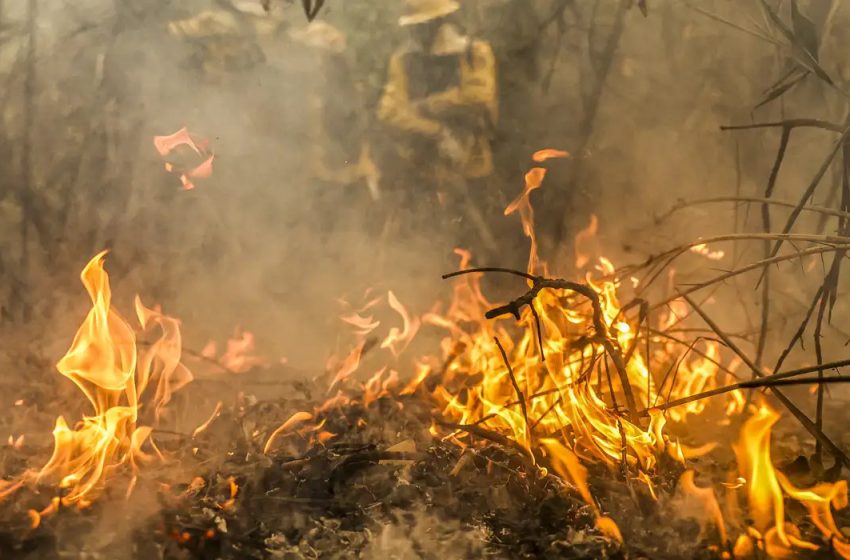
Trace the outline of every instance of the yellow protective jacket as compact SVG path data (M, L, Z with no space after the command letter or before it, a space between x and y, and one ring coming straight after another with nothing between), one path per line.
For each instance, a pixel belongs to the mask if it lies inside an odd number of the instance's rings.
M465 161L459 171L468 178L477 178L491 175L493 168L493 159L491 145L491 134L498 116L498 109L495 58L490 44L481 40L471 40L457 56L459 67L458 83L443 91L435 92L420 100L412 99L409 92L410 79L405 63L405 57L410 51L406 47L394 53L389 63L388 78L379 107L378 116L381 121L400 131L421 137L437 143L446 128L441 116L450 112L467 111L477 120L474 130L469 130L471 141L467 147Z

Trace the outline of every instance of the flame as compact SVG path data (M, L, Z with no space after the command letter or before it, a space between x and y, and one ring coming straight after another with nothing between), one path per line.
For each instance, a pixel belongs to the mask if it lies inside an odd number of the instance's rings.
M541 186L547 172L545 168L539 167L535 167L525 174L525 188L521 194L504 209L504 216L512 215L517 209L519 212L524 234L530 239L531 247L529 254L528 273L533 274L536 272L538 263L537 246L538 247L536 235L534 228L534 211L529 198L531 192L537 189Z
M771 461L770 448L770 434L772 426L778 421L779 415L763 404L754 416L748 419L742 429L740 441L733 448L737 456L741 476L747 480L747 494L750 514L754 521L755 529L762 533L772 526L776 528L777 536L781 542L787 546L789 542L784 531L784 502L780 485Z
M181 363L181 341L178 321L155 310L147 308L136 298L136 310L142 332L157 326L160 336L147 347L137 343L136 334L124 318L113 308L109 277L104 268L105 250L92 258L81 273L81 279L91 299L92 306L66 353L57 364L57 370L75 384L90 403L92 412L71 428L63 416L57 417L53 431L54 445L52 456L38 472L25 472L16 483L0 488L0 498L28 483L55 482L63 489L63 495L42 511L29 514L33 524L38 524L43 516L71 503L84 508L100 493L105 476L125 465L130 466L134 474L127 492L132 491L138 466L162 455L151 442L152 453L143 448L150 439L152 428L160 419L173 394L192 380L192 375ZM152 415L149 426L141 423L140 409L146 388L156 386L150 400Z
M9 446L16 450L21 450L23 447L25 436L22 434L16 438L12 435L9 435L7 442Z
M733 416L755 411L743 426L736 450L741 476L731 475L726 483L723 509L713 488L695 486L693 470L683 473L676 491L699 522L704 537L712 527L720 541L713 550L729 550L738 558L760 551L785 557L800 549L819 549L785 519L784 498L796 499L806 507L813 524L838 553L850 559L850 545L838 530L831 510L847 507L847 482L823 483L808 489L795 488L773 465L770 458L770 429L779 416L765 406L750 406L741 390L728 391L708 401L697 400L663 410L663 404L727 385L741 361L737 358L725 363L719 343L697 337L691 342L649 334L653 331L665 332L685 320L692 312L685 299L672 300L650 329L622 307L617 296L623 279L637 289L640 280L619 274L613 263L601 256L594 263L583 248L599 228L596 217L577 240L578 265L586 271L584 283L596 298L564 289L542 289L520 310L518 322L485 319L494 306L481 291L481 273L467 273L454 280L449 306L436 306L421 317L421 324L445 332L440 344L441 355L414 356L414 372L407 383L398 383L396 369L387 365L360 385L365 406L390 393L400 398L415 394L430 395L438 414L428 430L432 437L468 449L474 437L463 428L475 424L520 446L542 475L550 469L588 505L596 518L596 529L611 540L623 540L616 522L605 513L590 491L587 463L601 463L646 486L649 494L656 498L655 478L663 454L683 463L713 451L719 443L710 437L685 443L671 433L698 418L701 425L729 426ZM535 166L526 175L523 191L505 208L505 215L519 212L525 236L530 240L528 273L546 275L546 263L538 258L530 194L542 185L547 169ZM355 329L356 344L346 357L331 361L334 374L329 392L359 369L366 344L365 335L378 327L374 318L346 303L349 312L342 319ZM388 303L402 318L403 328L395 327L380 345L399 359L421 326L390 293ZM339 402L340 392L312 413L297 413L273 435L314 419ZM729 535L741 527L736 498L745 493L754 524L739 535ZM623 413L628 389L634 403L646 403L648 423ZM456 249L460 271L471 267L471 253ZM534 156L535 162L558 156L558 151L543 150ZM722 254L696 250L714 260ZM670 285L675 285L672 268L667 274ZM444 432L439 425L461 426ZM724 521L723 510L732 517L733 523ZM652 351L643 345L649 335ZM463 468L460 460L453 471Z
M570 156L570 153L566 151L554 149L543 149L536 152L532 155L532 160L539 163L547 160L553 158L565 158Z
M237 329L236 333L227 340L225 353L218 359L222 364L230 370L237 373L244 373L256 366L264 364L264 360L254 355L255 345L255 338L253 333L249 331Z
M694 470L686 470L679 479L677 490L677 494L688 514L696 519L700 525L700 538L704 537L707 533L708 527L712 525L717 529L721 543L726 543L728 539L725 524L715 492L711 487L697 487L694 480Z
M606 355L606 343L629 355L624 372L636 401L657 404L721 385L719 346L708 342L703 353L691 355L673 344L657 344L653 361L669 367L678 363L678 373L662 387L647 365L647 356L636 350L643 328L623 314L617 295L620 283L614 264L601 257L587 275L586 283L599 299L603 332L595 332L594 308L584 296L565 290L543 290L521 313L518 329L509 329L502 322L486 320L485 313L495 306L482 294L480 273L465 274L454 282L451 302L445 310L436 307L421 317L421 324L446 332L441 342L442 356L415 356L415 373L407 383L398 384L396 370L388 366L377 370L361 386L364 406L392 392L400 397L422 392L435 400L442 422L460 425L476 424L518 443L535 462L544 458L564 481L582 496L597 518L597 528L610 538L621 539L616 523L602 512L590 493L585 462L595 462L626 469L655 496L653 477L661 454L668 453L682 461L710 452L718 443L705 440L693 448L665 435L666 424L705 414L708 407L698 402L666 415L653 408L647 426L625 418L620 407L625 402L623 380L611 371L614 367ZM342 319L353 327L356 343L346 356L331 361L333 376L329 392L359 369L366 342L365 334L377 328L374 318L344 301L347 310ZM530 239L529 273L545 272L547 265L538 258L530 193L541 187L547 169L535 166L526 174L523 192L504 209L507 216L518 211L525 235ZM421 326L390 291L386 302L402 317L402 328L394 327L380 345L399 358ZM432 435L466 448L470 436L461 430L442 435L434 423L429 430ZM472 258L470 252L458 249L459 269L468 269ZM535 154L535 161L564 156L559 151L545 150ZM321 414L316 411L296 417L303 423ZM497 337L506 351L510 372L496 343ZM539 319L540 349L535 312ZM592 224L594 230L599 226L594 216Z
M248 372L255 367L266 365L266 361L255 354L255 336L251 331L243 330L237 327L235 334L227 339L225 352L218 358L216 358L217 348L215 341L210 340L204 347L200 353L205 359L215 360L230 372L239 374ZM285 364L285 359L281 362Z
M844 509L848 503L848 485L844 479L835 483L821 483L805 490L795 487L784 474L776 470L771 460L770 447L771 430L779 418L779 414L763 403L742 427L740 440L733 448L737 456L741 477L746 480L747 495L750 513L754 523L751 536L757 540L761 535L763 543L759 543L770 557L791 557L795 548L819 550L817 545L802 538L798 527L786 521L784 498L787 496L801 503L808 511L810 520L834 549L844 558L850 558L850 543L839 530L832 514L832 509ZM742 550L751 548L755 545L739 538Z
M338 384L344 381L359 368L360 360L366 344L366 339L361 339L339 366L330 384L328 391L329 392Z
M181 146L187 146L198 156L204 158L202 162L186 170L180 171L174 163L166 161L163 166L167 172L178 175L184 190L192 190L196 186L190 179L197 178L207 178L212 176L214 156L208 149L208 142L204 140L195 140L185 127L184 127L171 134L153 137L154 147L161 157L166 157L173 151Z
M272 446L272 445L279 436L288 434L293 427L313 419L314 415L305 411L301 411L295 413L273 432L266 441L263 452L267 455Z
M401 330L395 327L391 328L387 336L381 344L381 348L389 348L396 357L410 342L415 336L420 326L420 322L417 318L412 318L406 308L401 304L392 291L388 291L388 305L402 317L403 327Z
M400 394L408 395L421 390L426 377L437 382L426 390L436 402L443 422L458 425L475 424L515 441L535 459L543 459L590 506L597 519L597 528L611 539L621 539L616 523L603 513L590 492L585 464L595 462L626 470L655 496L653 480L661 455L666 453L683 462L710 452L719 444L712 440L697 441L693 447L667 435L668 424L681 424L696 416L721 424L744 410L744 400L740 390L716 399L717 406L698 401L664 412L650 408L648 424L641 424L624 416L625 388L605 347L607 343L625 355L624 374L636 401L652 406L718 387L726 381L718 343L704 341L693 351L672 342L654 340L652 357L639 350L646 330L623 312L617 296L621 281L613 263L601 257L593 264L583 249L599 227L594 215L589 228L577 238L577 255L585 260L578 265L588 270L585 281L598 298L603 332L597 332L593 306L585 297L567 290L543 290L521 311L517 330L505 326L505 322L486 320L485 313L495 307L480 290L481 273L466 274L454 280L452 299L446 311L433 310L422 317L423 324L443 330L442 357L416 357L416 373ZM505 215L519 212L525 236L530 240L528 273L545 273L546 264L538 258L530 193L541 187L547 170L536 166L526 174L523 191L505 208ZM728 537L713 490L690 486L724 541ZM660 321L662 330L670 327L690 312L685 302L677 299ZM463 447L469 445L469 436L460 430L443 435L434 423L429 433ZM468 251L457 250L460 270L468 269L472 260ZM502 343L512 372L508 372L495 339ZM534 161L541 161L552 154L543 150ZM734 372L733 364L727 364L724 371ZM650 371L648 359L659 371ZM665 370L676 371L667 379Z
M192 434L192 438L196 437L207 429L212 422L219 416L223 405L222 401L218 401L212 413L207 420L200 425L194 430Z
M227 480L229 491L229 498L225 501L219 504L217 504L219 508L223 510L232 509L235 505L236 499L239 489L239 487L234 477L230 476Z
M190 135L186 127L184 127L169 135L154 136L153 140L154 146L160 156L166 156L174 149L182 145L187 145L200 156L202 152Z
M706 244L698 244L691 247L690 250L693 253L701 255L710 260L718 261L723 259L725 255L725 251L719 250L713 251L708 248Z
M588 226L577 233L575 237L574 243L576 258L575 265L577 269L583 269L591 260L591 252L589 248L590 242L596 236L598 229L598 219L595 214L591 214L590 218L590 222Z
M380 321L374 320L373 315L363 316L356 312L351 313L340 316L341 320L357 328L357 335L364 336L370 333L380 325Z

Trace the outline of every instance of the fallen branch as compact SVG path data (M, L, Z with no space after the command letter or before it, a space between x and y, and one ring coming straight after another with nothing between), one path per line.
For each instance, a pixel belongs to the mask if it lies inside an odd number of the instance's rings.
M527 406L524 394L520 388L515 376L507 354L498 338L494 336L494 339L500 351L504 363L507 369L513 387L517 394L525 424L526 432L528 440L528 447L531 448L532 436L531 426L529 422Z

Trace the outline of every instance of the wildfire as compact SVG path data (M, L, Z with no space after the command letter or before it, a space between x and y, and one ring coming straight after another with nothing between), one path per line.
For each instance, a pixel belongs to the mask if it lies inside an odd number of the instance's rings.
M62 498L56 498L42 511L29 513L34 527L45 514L56 511L60 506L76 505L81 508L86 506L102 491L104 478L126 464L133 474L127 494L133 490L139 466L162 456L151 439L152 427L158 422L173 394L192 380L192 375L180 362L182 344L178 321L156 310L145 307L137 296L135 306L141 334L152 328L159 330L159 337L149 345L138 343L136 332L113 307L109 279L104 267L105 251L93 257L82 272L81 278L92 302L92 307L76 334L70 348L57 364L57 370L76 385L90 403L93 411L71 428L63 416L57 417L53 431L54 445L52 456L39 471L26 471L19 479L0 488L0 497L4 497L26 484L56 483L62 490ZM150 415L143 420L139 413L145 395Z
M695 418L721 426L730 425L732 417L749 414L734 448L739 472L730 473L719 500L715 488L696 486L694 470L683 471L675 497L700 524L700 538L716 538L726 557L789 557L799 550L821 550L823 540L842 557L850 559L850 543L838 528L832 512L848 505L848 483L842 480L801 489L773 465L770 434L780 415L764 402L750 404L739 389L709 401L695 400L667 408L663 405L728 385L734 376L737 361L724 362L719 343L699 338L689 343L658 335L683 322L691 310L684 300L672 300L666 312L650 321L619 302L623 286L614 264L602 257L593 262L583 249L599 228L595 215L576 241L577 267L587 271L583 283L544 284L547 264L539 259L530 194L541 187L547 170L536 166L526 174L523 192L504 209L507 216L517 211L531 246L526 274L516 270L532 291L509 306L498 308L482 293L482 271L469 271L471 253L457 249L461 272L453 287L453 298L445 311L437 306L419 317L406 308L392 291L376 297L367 291L359 308L346 302L340 319L354 330L353 346L328 361L329 399L310 411L295 412L266 438L263 451L268 454L294 435L319 446L336 436L325 428L327 410L357 401L364 407L389 396L402 408L402 397L425 396L434 404L435 417L428 432L465 449L472 445L473 428L513 445L539 474L556 473L567 490L577 492L595 517L597 531L621 543L620 529L592 494L588 466L596 463L643 487L657 501L656 476L665 455L682 464L719 446L715 439L684 444L671 433ZM92 410L71 428L62 415L55 420L53 454L42 468L0 485L0 500L26 485L49 483L63 489L44 509L27 511L31 527L38 527L43 517L71 504L84 509L103 490L106 477L124 466L132 473L127 495L134 489L140 466L163 457L150 437L173 395L193 379L181 362L182 344L179 322L135 298L136 330L113 307L104 251L91 259L80 276L93 304L57 369L81 390ZM218 361L233 372L244 374L263 361L253 355L253 333L237 331ZM407 356L413 340L425 327L443 332L439 355ZM787 519L786 498L801 503L821 537L818 543ZM153 141L163 156L184 143L200 154L203 150L184 129ZM233 510L239 497L240 485L230 476L220 510ZM221 401L191 436L196 438L222 413ZM536 163L569 155L559 150L540 150L532 158ZM380 366L364 374L367 352L384 353ZM723 253L698 246L693 251L711 260L723 259ZM197 492L208 483L198 476L186 492ZM751 523L737 514L740 502L746 502ZM376 308L385 301L393 316L386 320ZM201 355L216 360L215 343L210 343ZM20 450L25 440L9 435L8 445ZM404 383L399 372L412 365L414 374ZM356 384L357 396L348 396L342 386ZM150 331L158 332L152 343L138 341Z
M677 494L700 521L702 537L708 537L710 526L719 540L717 550L728 550L741 559L760 549L771 555L789 555L795 548L816 550L820 546L800 537L800 531L785 519L783 501L788 496L804 504L812 521L836 551L848 558L850 547L838 529L830 511L847 505L847 483L821 484L806 490L797 489L770 461L769 433L778 415L765 406L749 406L741 390L725 392L722 398L692 401L661 412L659 406L732 383L738 359L724 363L719 343L698 338L690 343L648 334L670 330L692 313L685 300L673 300L652 329L638 318L630 318L618 298L622 283L613 264L601 257L596 267L585 275L591 294L565 289L540 289L518 313L518 329L505 320L485 318L495 306L482 294L480 272L463 274L455 281L451 303L443 313L436 309L422 315L421 325L443 330L442 355L414 357L415 373L407 384L396 386L395 369L383 367L361 386L364 405L393 390L396 397L424 392L434 401L439 419L429 433L463 447L470 445L469 426L489 431L517 445L541 468L544 461L586 502L596 516L598 530L614 540L623 539L614 520L604 514L591 492L585 464L599 462L646 486L650 496L657 497L653 482L662 454L682 463L715 450L718 440L703 441L691 448L665 432L669 425L683 426L696 416L724 427L736 415L751 413L736 449L741 473L725 484L726 510L722 508L713 487L698 487L690 470L681 477ZM524 191L504 209L506 216L518 211L530 248L527 276L530 288L547 265L538 258L533 211L528 195L541 186L547 169L535 166L526 174ZM339 362L331 388L350 380L361 366L369 336L374 336L381 323L372 316L351 312L341 319L357 329L354 349ZM745 491L754 526L746 527L735 517L730 525L741 532L731 549L729 542L730 524L724 520L723 511L737 511L736 499ZM395 298L390 304L403 318L404 330L394 328L378 346L392 349L395 359L402 351L394 347L401 331L415 335L418 324ZM583 249L598 230L596 216L576 244L579 268L591 265ZM648 422L641 422L627 411L635 403L646 403ZM693 251L711 260L723 259L724 253L699 246ZM534 162L565 155L553 149L535 153ZM461 270L469 269L471 254L458 249ZM653 345L641 351L648 336ZM450 426L447 434L437 426Z
M741 477L748 481L745 485L747 502L754 525L747 533L739 536L735 545L736 557L748 557L758 548L764 550L770 557L787 557L793 555L793 549L819 550L818 545L801 538L799 528L786 520L784 500L786 496L800 502L808 510L810 519L826 540L843 558L850 558L850 544L838 529L832 514L832 508L842 509L848 505L848 483L843 480L833 483L821 483L811 488L801 489L794 486L786 476L775 468L771 460L770 445L771 430L780 416L764 403L744 424L738 444L734 447L738 460Z

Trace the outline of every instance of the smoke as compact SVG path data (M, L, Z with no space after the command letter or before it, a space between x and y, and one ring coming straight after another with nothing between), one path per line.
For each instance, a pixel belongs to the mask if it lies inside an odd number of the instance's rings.
M284 357L291 368L280 375L316 377L343 335L338 298L359 302L366 290L391 291L416 315L450 294L440 275L456 268L455 246L472 247L476 262L523 269L529 248L516 217L503 217L501 209L521 191L532 152L544 148L569 150L572 158L552 162L542 188L531 195L544 252L558 274L576 275L573 236L598 216L597 249L621 266L701 236L762 229L759 208L720 203L687 208L660 222L655 220L680 199L763 195L779 141L779 130L721 131L720 126L803 117L841 121L845 107L824 86L810 79L779 100L754 110L765 90L787 71L788 50L722 22L761 30L763 17L756 4L713 0L694 6L675 0L648 1L648 16L620 1L465 0L456 23L492 45L498 65L500 118L492 137L496 172L473 191L500 249L485 255L479 233L451 213L429 213L425 199L433 194L427 171L405 178L405 162L381 153L388 136L375 115L391 55L407 38L397 23L403 2L328 0L317 25L308 26L298 4L272 0L272 14L240 12L227 0L90 0L71 2L26 1L0 2L0 78L6 85L1 95L0 248L0 382L14 385L27 375L76 397L50 366L65 350L89 303L76 277L89 258L106 247L117 307L128 310L134 293L181 320L186 348L200 350L211 339L222 341L238 327L256 334L257 352L273 363ZM431 556L470 557L480 553L484 537L419 509L382 528L365 555L370 558ZM779 348L796 328L825 266L811 259L773 281L771 338ZM216 154L212 176L186 192L155 151L151 139L186 126ZM794 133L776 188L775 198L797 202L835 139L815 129ZM758 332L759 299L754 277L713 293L712 316L737 335ZM727 255L720 263L689 254L676 264L682 283L757 260L764 248L755 243L717 246ZM847 6L837 9L829 26L820 18L822 65L838 80L847 81ZM314 164L317 150L352 169L366 143L374 145L380 198L364 176L341 184L321 177ZM6 407L0 427L47 447L54 411L28 415L22 407ZM117 547L138 523L116 523L112 513L125 502L108 503L95 548ZM831 171L811 202L834 207L841 178ZM797 230L835 233L835 223L809 214ZM181 429L207 419L219 395L189 412ZM139 491L139 517L156 515L153 493ZM40 387L14 396L32 402L55 397ZM829 330L829 348L843 349L842 331ZM799 3L812 12L826 3L813 0ZM772 221L775 230L785 223L781 211ZM848 311L839 297L836 318ZM136 554L113 548L113 557Z
M397 514L398 519L396 523L386 524L369 544L362 555L369 560L415 558L469 558L480 557L485 551L486 531L463 528L457 521L440 519L438 516L423 509L415 509Z
M597 216L596 252L623 266L699 236L762 229L759 208L720 203L688 207L659 222L655 220L680 199L762 195L779 140L779 130L720 131L721 125L777 120L784 115L838 120L842 108L817 81L809 80L773 103L751 110L786 67L788 51L725 23L760 30L758 7L715 1L695 8L672 0L650 2L648 15L615 1L567 6L556 0L466 0L455 23L492 45L497 61L500 113L493 139L495 173L472 192L499 243L497 254L484 254L476 228L458 229L455 213L428 213L425 200L434 193L426 172L404 178L405 162L380 152L388 133L375 116L391 54L408 39L397 23L403 2L328 2L316 25L308 25L297 3L271 2L272 14L241 12L225 1L149 2L138 5L97 0L67 4L38 1L5 3L0 11L0 68L6 81L0 151L8 162L0 189L0 293L4 331L13 330L12 344L39 352L47 365L62 353L88 304L76 275L92 255L105 248L119 308L128 309L134 293L181 319L186 348L200 350L210 339L221 342L238 328L256 334L257 352L273 364L285 356L293 371L321 374L326 357L340 345L339 298L358 302L366 290L391 291L416 315L450 293L440 274L456 268L455 246L472 247L475 262L523 268L529 247L515 216L503 217L501 209L520 192L533 151L543 148L565 149L572 158L550 162L543 187L531 194L544 255L558 275L576 275L573 237ZM152 138L185 127L208 143L215 156L212 176L186 192L153 148ZM796 202L834 139L817 130L796 130L780 172L775 197ZM783 344L807 306L822 265L810 260L773 283L774 340ZM714 317L734 333L758 330L759 294L746 279L714 294ZM320 178L314 160L318 150L337 163L356 160L364 143L372 144L379 175L380 199L362 177L342 185ZM680 283L754 261L762 253L761 243L710 246L727 254L717 263L691 254L676 263ZM845 9L838 9L821 31L820 63L838 80L848 74L843 56ZM830 171L812 203L834 205L839 178ZM834 222L806 214L798 230L834 232ZM495 298L514 294L512 285L496 285ZM781 227L785 214L776 211L772 228Z
M318 179L312 158L318 147L343 159L357 156L364 141L378 145L386 131L374 117L390 54L407 39L396 23L402 2L329 3L317 28L308 26L298 5L272 1L272 14L241 12L225 1L151 2L139 6L92 0L71 6L34 1L37 38L32 62L26 32L30 16L28 2L8 4L0 15L10 28L0 51L10 86L3 114L7 131L3 144L12 166L0 204L8 298L24 295L39 316L52 316L78 293L73 278L92 253L110 247L110 263L129 296L138 291L183 318L188 342L199 347L240 327L256 332L263 351L313 369L324 359L334 335L337 297L375 286L393 288L404 302L420 312L446 291L438 276L455 265L451 250L457 245L482 246L474 227L459 237L451 213L421 219L430 186L417 178L392 184L405 162L375 156L382 177L380 201L375 201L364 179L344 185ZM766 119L776 112L772 106L749 112L782 67L785 56L770 44L673 1L653 2L647 16L614 2L563 9L559 1L467 0L456 22L492 45L499 64L500 121L493 139L497 172L475 194L503 250L478 260L521 267L528 247L514 218L501 217L500 209L519 192L531 152L544 146L572 151L572 160L553 164L543 189L532 197L547 255L572 275L572 236L598 214L600 248L618 264L635 261L672 243L740 227L757 228L757 216L738 211L739 227L730 204L698 207L659 225L651 218L680 198L761 194L777 134L721 132L720 125ZM164 170L150 138L184 127L205 138L216 155L213 176L188 193ZM829 140L808 131L783 168L776 195L793 199ZM834 108L811 103L824 93L811 84L788 101L787 109L827 118ZM748 22L759 13L753 8L714 2L700 9L733 22ZM26 150L30 155L36 204L24 212L18 190L26 178L20 165ZM827 33L823 49L826 60L837 51L836 33ZM602 58L612 33L620 34L609 59ZM20 245L23 223L29 220L26 248ZM8 303L5 314L16 316L15 304ZM400 189L411 192L401 200L393 194Z

